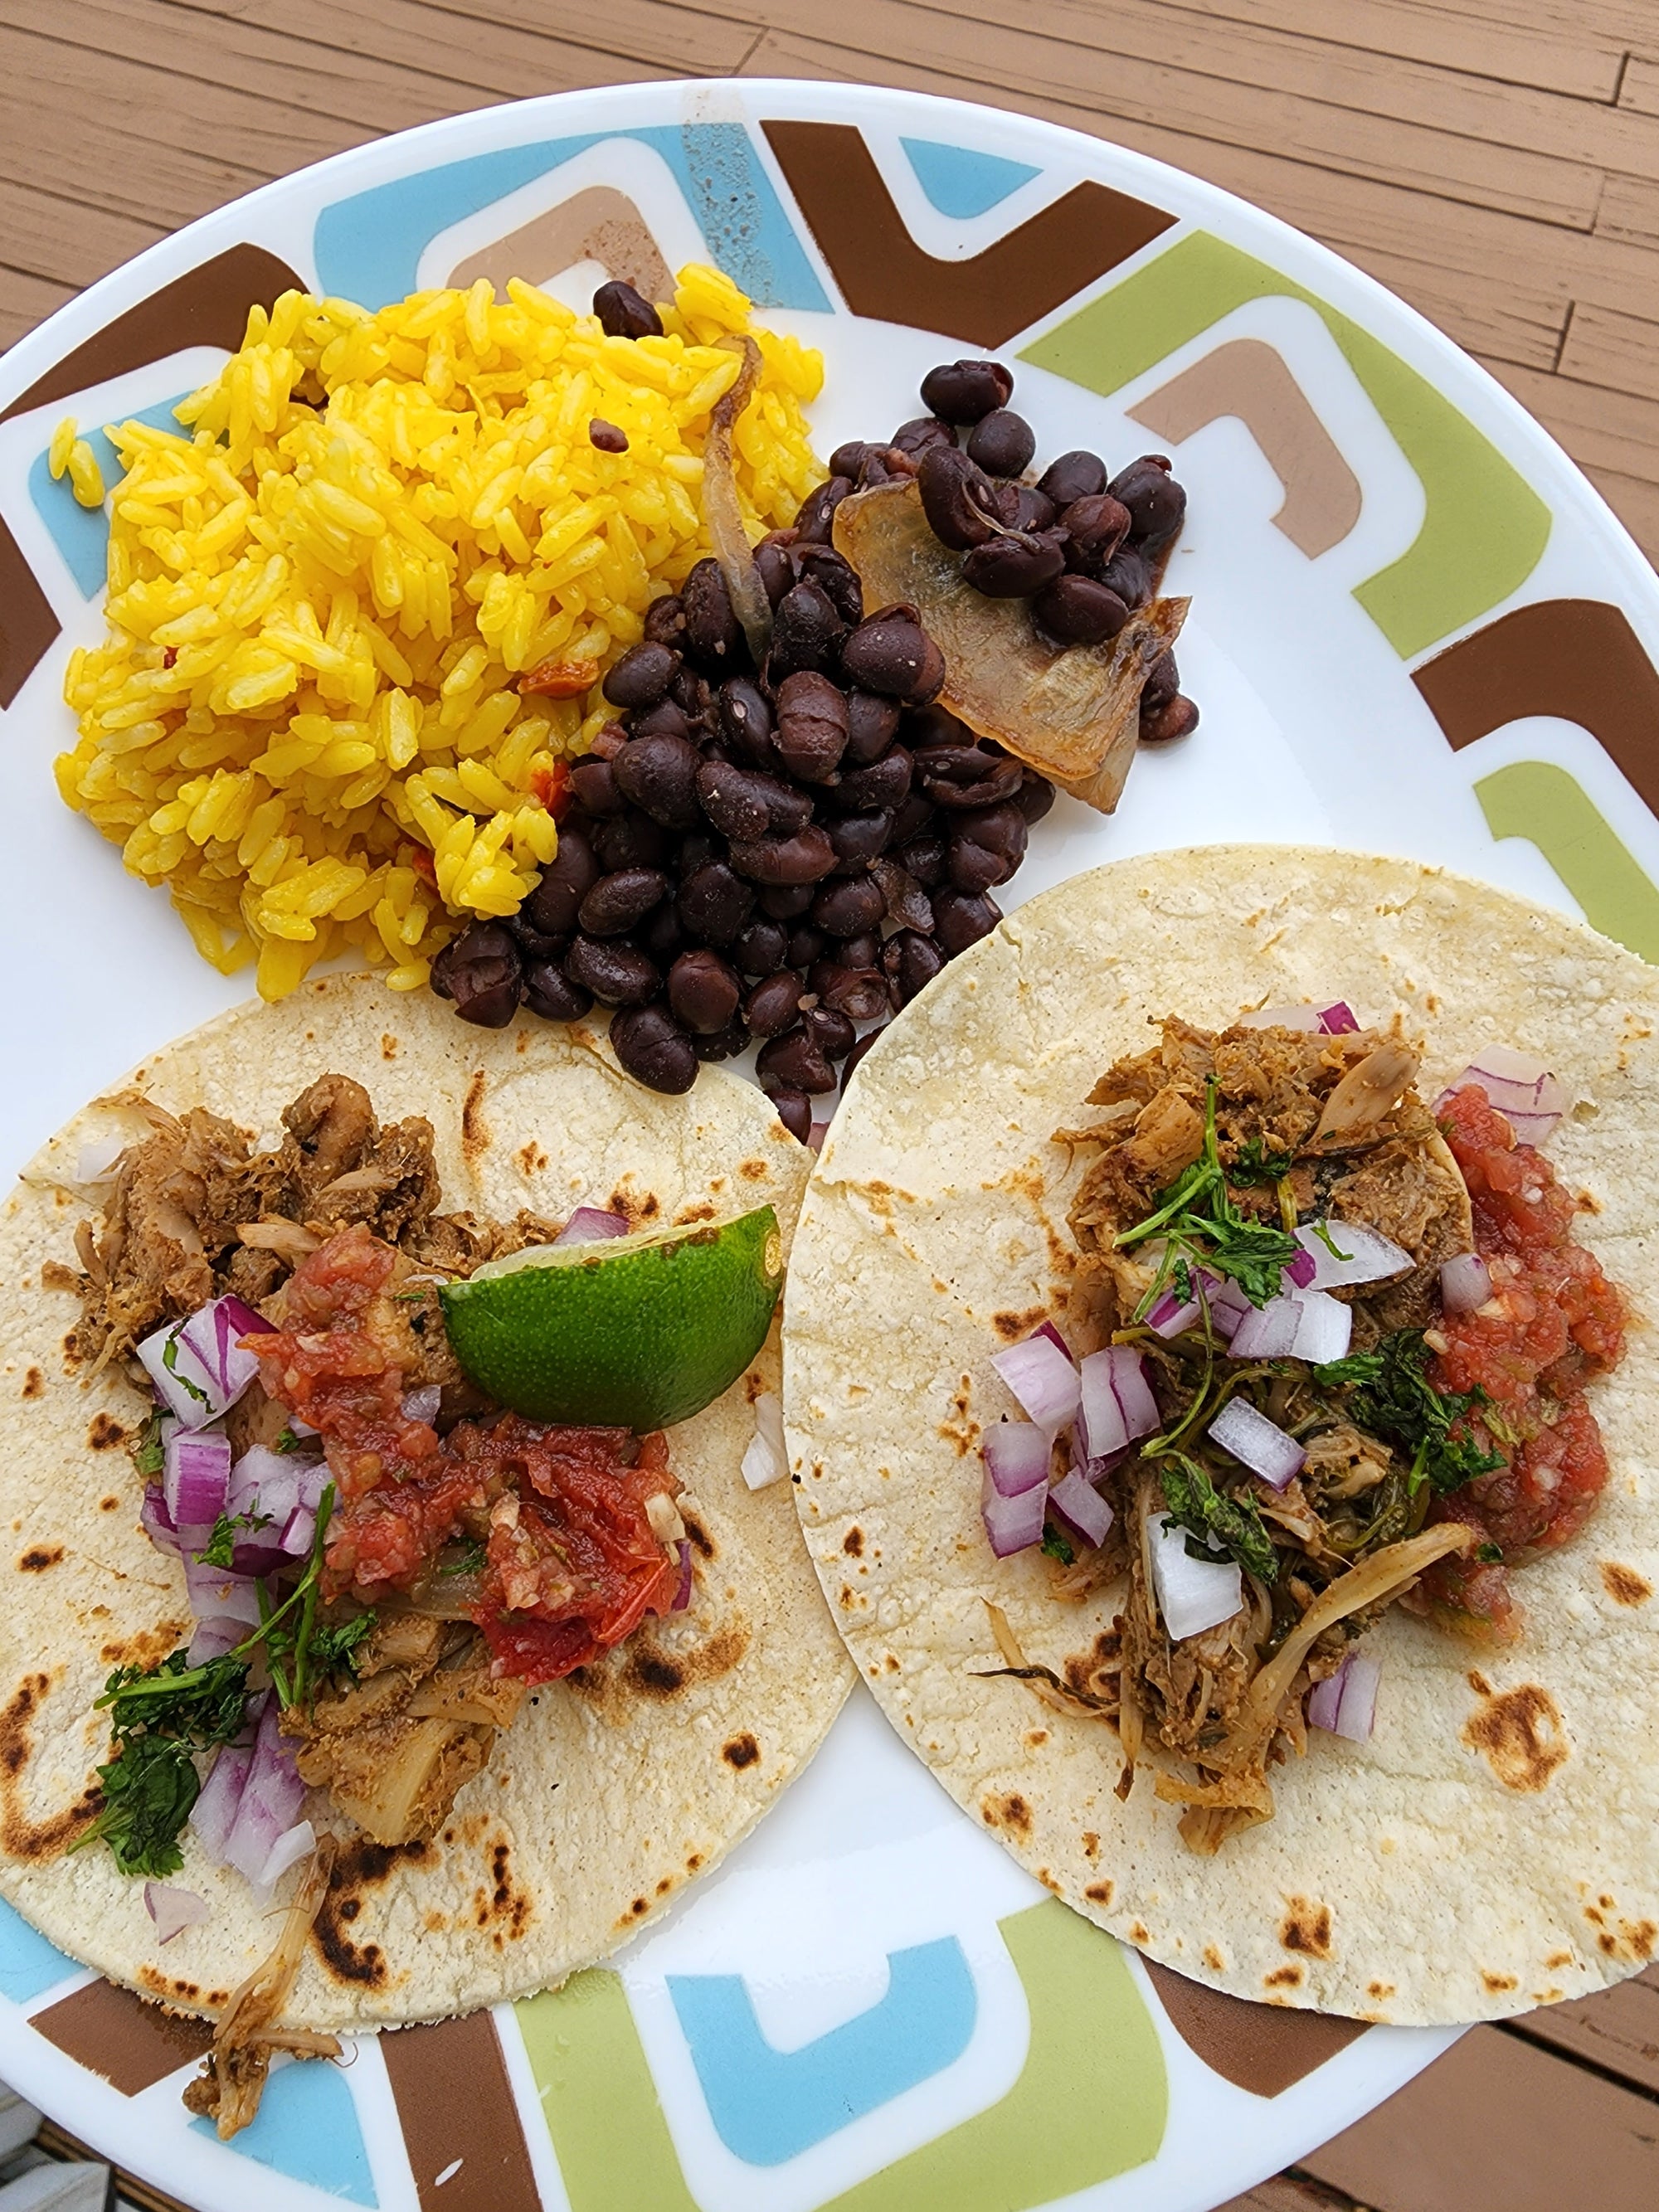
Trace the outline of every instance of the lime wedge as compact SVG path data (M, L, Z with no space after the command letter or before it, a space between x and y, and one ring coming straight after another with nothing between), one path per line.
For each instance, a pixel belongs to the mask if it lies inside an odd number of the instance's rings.
M449 1339L457 1359L473 1381L498 1403L544 1421L624 1425L642 1433L684 1420L718 1397L747 1367L764 1340L782 1281L782 1245L775 1212L768 1206L724 1223L670 1227L596 1242L535 1247L486 1265L467 1280L445 1285L441 1294Z

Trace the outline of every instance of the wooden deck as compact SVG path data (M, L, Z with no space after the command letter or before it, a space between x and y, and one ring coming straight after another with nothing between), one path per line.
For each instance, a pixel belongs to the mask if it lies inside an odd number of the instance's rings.
M1595 481L1651 556L1659 553L1659 0L0 0L0 347L9 343L98 276L187 221L287 170L404 126L514 96L650 76L742 74L878 80L1019 107L1141 149L1236 190L1324 239L1415 304L1489 367L1550 428ZM1358 2204L1387 2212L1648 2212L1659 2202L1659 1969L1595 1999L1473 2033L1400 2097L1227 2212L1304 2212Z

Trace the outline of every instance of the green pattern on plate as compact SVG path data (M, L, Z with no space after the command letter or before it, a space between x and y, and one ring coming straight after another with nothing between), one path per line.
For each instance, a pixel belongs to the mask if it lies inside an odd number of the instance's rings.
M821 2212L1027 2212L1154 2159L1163 2141L1169 2105L1159 2035L1117 1943L1051 1899L998 1923L1026 1994L1031 2029L1026 2063L1015 2086L994 2105L834 2198ZM573 2212L699 2212L684 2181L620 1978L608 1969L577 1974L562 1990L520 2002L515 2009Z
M1590 925L1653 964L1659 964L1659 892L1576 780L1559 765L1523 761L1506 766L1476 782L1474 787L1494 839L1523 837L1534 844L1580 904Z
M1483 615L1522 586L1542 556L1551 529L1551 510L1489 440L1426 379L1358 324L1270 265L1211 234L1194 232L1025 349L1023 358L1107 397L1251 299L1282 295L1309 304L1320 314L1422 483L1427 507L1419 536L1399 559L1357 586L1353 594L1404 659Z

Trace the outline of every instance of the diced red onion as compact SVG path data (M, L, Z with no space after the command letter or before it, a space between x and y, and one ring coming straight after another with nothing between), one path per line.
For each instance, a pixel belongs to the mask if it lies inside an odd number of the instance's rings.
M1442 1263L1439 1279L1443 1308L1449 1315L1474 1311L1489 1301L1492 1295L1492 1279L1486 1261L1478 1253L1459 1255Z
M670 1608L671 1612L683 1612L690 1607L693 1587L693 1561L691 1543L688 1538L678 1539L679 1565L679 1578L675 1595Z
M429 1382L405 1392L401 1404L404 1419L429 1425L435 1420L441 1401L441 1386Z
M168 1512L161 1485L153 1483L147 1485L140 1509L140 1523L151 1540L158 1548L177 1555L181 1548L177 1528Z
M1357 1742L1369 1740L1374 1730L1376 1697L1381 1676L1380 1662L1351 1648L1339 1669L1314 1687L1307 1699L1306 1716L1309 1723Z
M186 1593L192 1613L198 1620L228 1620L257 1627L260 1619L256 1582L252 1577L208 1565L187 1550L184 1555Z
M1114 1455L1140 1437L1152 1433L1159 1426L1160 1415L1145 1371L1142 1354L1133 1346L1116 1346L1087 1355L1080 1368L1081 1404L1077 1441L1084 1457L1100 1458Z
M1241 1395L1232 1396L1206 1430L1210 1437L1275 1489L1282 1491L1304 1465L1306 1455L1302 1445Z
M807 1145L816 1153L820 1153L830 1127L829 1121L814 1120L810 1127Z
M1082 1393L1079 1370L1062 1345L1057 1347L1053 1332L1042 1331L992 1357L990 1363L1033 1422L1053 1436L1076 1415Z
M998 1491L987 1464L981 1485L981 1516L993 1551L1000 1559L1041 1542L1048 1494L1045 1486L1037 1484L1015 1496L1006 1497Z
M285 1871L315 1849L317 1838L310 1820L301 1820L279 1835L271 1847L254 1885L256 1890L268 1893Z
M230 1743L221 1747L188 1819L208 1857L216 1864L223 1863L225 1846L234 1827L241 1797L253 1763L254 1746L251 1743Z
M317 1516L315 1509L299 1502L282 1527L277 1546L284 1556L290 1559L304 1558L309 1554L314 1538Z
M1309 1250L1302 1249L1288 1262L1282 1272L1283 1278L1294 1287L1304 1288L1313 1286L1316 1281L1316 1262Z
M624 1215L588 1207L578 1207L554 1242L556 1246L621 1237L629 1233L629 1223Z
M1537 1056L1499 1045L1487 1046L1436 1100L1434 1111L1440 1112L1456 1090L1472 1083L1483 1089L1490 1103L1509 1120L1517 1141L1536 1146L1547 1140L1568 1105L1568 1092Z
M1299 1286L1321 1290L1358 1285L1388 1279L1413 1267L1413 1256L1380 1232L1359 1223L1326 1220L1304 1224L1293 1232L1312 1265L1308 1275L1294 1275ZM1293 1265L1285 1273L1295 1273Z
M1357 1033L1361 1026L1352 1009L1345 1001L1337 1001L1320 1011L1320 1026L1324 1034L1339 1035Z
M197 1622L187 1650L187 1662L191 1667L203 1664L229 1651L243 1640L243 1630L237 1621L223 1617Z
M1322 1026L1321 1011L1307 1004L1263 1008L1239 1016L1234 1026L1252 1029L1279 1027L1317 1034Z
M1294 1297L1281 1293L1258 1308L1253 1306L1237 1326L1229 1346L1231 1356L1237 1358L1270 1358L1291 1355L1301 1315Z
M158 1942L166 1944L185 1928L209 1918L211 1910L204 1899L191 1890L148 1880L143 1886L144 1905L156 1928Z
M1164 1339L1173 1338L1198 1322L1200 1311L1200 1302L1196 1297L1182 1302L1175 1291L1164 1291L1148 1310L1146 1316L1146 1324L1153 1333Z
M163 1496L167 1511L176 1530L210 1528L225 1506L231 1470L231 1445L223 1433L201 1433L182 1425L168 1434L164 1449Z
M279 1733L280 1710L274 1697L268 1702L260 1718L251 1764L222 1854L224 1863L237 1868L258 1887L275 1844L295 1824L304 1799L305 1787L295 1765L293 1747Z
M238 1340L243 1335L271 1333L272 1327L238 1297L228 1295L208 1304L182 1322L165 1324L137 1346L137 1356L150 1376L161 1398L186 1429L198 1429L224 1413L239 1398L259 1370L257 1355L242 1349Z
M323 1462L296 1462L299 1483L298 1503L315 1512L319 1509L324 1491L333 1479L330 1470Z
M775 1393L761 1393L755 1401L756 1428L739 1468L745 1484L752 1492L785 1478L788 1473L787 1452L783 1427L781 1400Z
M1206 1271L1201 1271L1205 1297L1207 1303L1212 1328L1224 1340L1231 1341L1239 1323L1248 1313L1255 1310L1245 1293L1231 1279L1217 1277Z
M1049 1472L1052 1441L1048 1431L1032 1422L998 1422L987 1429L981 1449L994 1487L1004 1497L1017 1497L1036 1486L1046 1486Z
M1214 1563L1192 1558L1186 1550L1187 1533L1164 1516L1157 1516L1150 1522L1153 1577L1158 1606L1170 1639L1177 1643L1221 1624L1240 1610L1243 1601L1242 1572L1236 1562Z
M1291 1293L1291 1301L1298 1310L1297 1330L1291 1348L1292 1355L1312 1364L1322 1364L1345 1358L1348 1352L1352 1340L1352 1312L1350 1305L1318 1289Z
M1044 1320L1033 1333L1034 1337L1041 1337L1048 1340L1069 1359L1073 1358L1069 1347L1055 1324L1052 1321Z
M1049 1492L1048 1508L1055 1513L1091 1547L1098 1547L1104 1540L1114 1521L1113 1508L1074 1468Z
M1146 1373L1143 1353L1133 1346L1118 1345L1110 1347L1108 1356L1111 1361L1112 1385L1123 1414L1127 1437L1132 1441L1157 1431L1162 1418Z

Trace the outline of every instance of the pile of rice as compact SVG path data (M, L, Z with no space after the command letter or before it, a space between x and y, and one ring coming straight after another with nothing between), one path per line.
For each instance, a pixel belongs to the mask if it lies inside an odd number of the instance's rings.
M787 523L821 477L800 409L822 385L818 354L750 324L750 301L715 270L683 270L661 338L617 339L527 283L422 293L376 313L293 292L251 314L242 349L178 410L184 436L130 422L112 434L125 471L112 499L107 642L73 654L64 687L82 734L55 765L61 796L122 848L128 869L169 890L201 953L227 974L255 958L260 994L280 998L317 962L355 946L403 990L423 985L431 957L466 916L513 913L554 853L560 757L582 752L607 717L597 679L641 635L643 611L710 550L699 496L710 412L742 368L722 335L748 331L759 345L763 372L733 435L738 495L752 538ZM518 678L550 661L568 698L520 693ZM623 430L629 448L613 455L589 441L594 419Z

